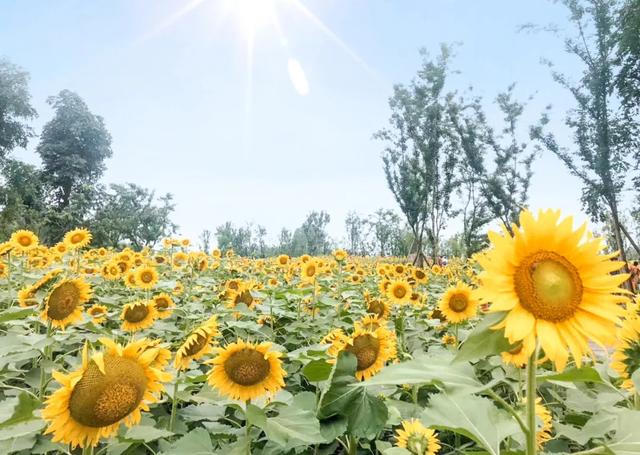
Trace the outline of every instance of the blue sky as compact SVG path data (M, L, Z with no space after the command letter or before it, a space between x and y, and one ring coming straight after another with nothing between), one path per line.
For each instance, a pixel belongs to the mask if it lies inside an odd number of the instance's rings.
M176 210L174 217L182 234L195 238L203 228L213 229L229 219L237 224L253 222L265 225L274 240L281 227L296 228L311 209L324 209L333 216L329 231L336 240L344 236L344 217L350 209L363 213L397 207L385 183L380 156L383 145L371 139L374 132L386 125L389 113L387 102L394 83L410 81L418 68L420 46L435 54L441 42L460 42L454 67L462 72L452 80L452 88L471 86L486 97L491 118L497 118L490 99L514 81L521 99L534 95L524 120L533 123L546 104L554 104L554 130L564 139L570 139L561 124L566 110L572 105L569 95L554 83L539 58L550 58L562 69L578 77L576 62L563 51L561 40L550 35L517 33L518 25L529 22L566 26L566 10L550 1L471 0L299 0L315 16L314 20L291 0L274 0L279 28L257 17L252 70L248 71L246 30L235 5L245 0L206 0L175 20L170 21L190 0L112 0L108 1L56 0L0 0L0 53L30 72L33 103L40 115L35 124L37 132L53 114L44 100L64 88L79 92L93 112L103 116L112 135L114 155L102 180L106 183L134 182L175 196ZM580 220L579 185L553 156L543 155L535 165L530 207L557 207L575 214ZM303 69L309 89L304 97L296 91L288 74L288 60L295 59ZM28 149L14 154L35 163L35 138ZM450 222L449 233L459 228L456 221Z

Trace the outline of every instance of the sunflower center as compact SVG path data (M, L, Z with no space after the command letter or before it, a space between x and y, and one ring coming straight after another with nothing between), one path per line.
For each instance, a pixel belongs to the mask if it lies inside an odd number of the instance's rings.
M19 236L18 242L21 246L25 247L30 246L32 242L30 237L26 236L21 236L20 238Z
M252 305L253 300L253 296L251 295L250 291L246 290L239 294L239 295L236 301L238 303L243 303L248 306Z
M357 370L361 371L366 369L373 365L377 359L380 349L380 341L375 337L370 334L364 334L356 337L353 341L353 345L346 348L346 350L354 354L357 359Z
M398 285L393 288L393 295L397 298L399 299L404 298L407 293L407 291L404 286Z
M508 353L512 355L516 355L520 354L524 346L523 343L519 343L516 347L508 351Z
M71 238L71 243L76 244L76 243L80 243L84 238L84 235L79 233L75 233Z
M148 284L152 282L154 277L152 273L148 271L144 271L141 275L141 281Z
M142 400L146 387L147 381L143 367L134 360L115 356L105 355L104 360L105 374L101 373L95 362L91 361L79 382L74 387L69 402L69 410L72 417L81 424L94 428L107 426L116 423L135 410Z
M384 306L381 301L375 300L368 304L368 313L376 314L381 318L384 314Z
M269 375L270 369L270 363L265 359L263 354L253 349L246 349L233 353L224 363L224 368L226 373L232 381L243 386L251 386L259 383Z
M139 304L132 307L127 308L124 315L124 319L129 322L134 323L140 322L145 319L149 312L147 305Z
M197 333L194 341L186 348L185 353L188 356L194 356L204 348L207 343L208 339L207 337L202 335L203 334Z
M157 309L164 310L168 308L169 304L168 300L167 299L163 297L158 297L160 298L156 298L155 302L156 306Z
M538 319L556 322L564 321L572 316L581 303L583 291L582 281L576 268L564 257L554 252L546 251L540 251L526 257L516 270L514 277L515 290L523 307Z
M57 320L63 320L73 312L79 303L80 295L80 291L74 283L69 282L65 283L62 283L53 290L48 300L47 311L47 316L52 319Z
M407 441L407 450L415 455L424 455L428 453L428 445L429 441L426 437L420 434L416 433L409 434Z
M306 269L305 274L310 277L314 276L316 271L316 267L313 265L309 265Z
M463 312L468 306L468 300L464 294L454 294L449 301L449 308L455 312Z
M416 270L415 275L416 278L419 279L424 279L426 276L424 272L420 270Z

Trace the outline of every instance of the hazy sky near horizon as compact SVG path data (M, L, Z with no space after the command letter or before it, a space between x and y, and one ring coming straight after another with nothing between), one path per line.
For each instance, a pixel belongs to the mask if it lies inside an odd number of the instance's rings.
M365 215L379 208L397 208L383 175L381 158L382 144L372 139L373 133L388 124L388 101L394 83L408 83L419 68L421 46L435 56L441 43L459 42L453 66L461 73L453 78L451 88L463 89L470 85L486 99L491 118L499 119L491 99L515 81L517 95L523 100L533 95L524 122L533 124L547 104L553 104L553 128L564 140L571 140L562 124L565 111L573 105L569 94L555 84L539 59L548 57L573 78L579 77L580 66L564 52L561 38L546 34L518 33L518 27L525 23L566 25L567 11L551 1L467 0L272 0L278 22L274 23L254 14L255 31L251 65L248 61L247 10L243 16L238 6L250 0L113 0L105 2L74 0L0 0L0 54L30 72L32 100L40 116L34 124L37 132L53 116L45 98L67 88L80 94L94 113L102 115L112 136L114 156L108 161L103 183L133 182L175 196L175 218L181 233L194 239L205 227L211 230L229 219L236 224L252 222L264 225L273 241L282 227L296 228L310 210L325 210L331 214L330 234L338 240L344 237L344 218L351 209ZM545 153L535 164L530 203L531 208L555 207L574 214L581 221L579 182L568 174L556 158ZM37 164L35 137L26 151L17 150L13 155ZM448 232L456 231L460 224L452 220Z

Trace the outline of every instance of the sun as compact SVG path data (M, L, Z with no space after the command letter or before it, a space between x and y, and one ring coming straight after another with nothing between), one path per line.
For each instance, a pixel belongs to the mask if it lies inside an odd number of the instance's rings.
M256 33L260 30L274 25L276 21L275 14L274 0L225 0L224 5L224 10L237 21L240 30L247 40L252 40Z

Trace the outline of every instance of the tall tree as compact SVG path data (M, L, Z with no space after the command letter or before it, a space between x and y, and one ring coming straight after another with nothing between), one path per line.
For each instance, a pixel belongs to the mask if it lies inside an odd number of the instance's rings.
M42 173L37 167L8 157L2 166L1 173L4 182L0 189L0 235L4 238L8 238L12 232L18 229L28 228L39 234L45 222L46 210L46 191L42 181Z
M345 219L345 226L347 234L348 251L354 255L365 256L368 252L368 239L367 241L368 233L368 226L367 219L360 216L355 212L351 210Z
M316 255L320 255L329 253L331 248L329 237L326 231L326 226L330 221L330 217L328 213L324 211L313 211L307 215L305 220L300 227L295 230L293 236L291 254L296 256L304 254Z
M621 195L629 168L629 158L637 149L637 124L627 116L616 88L616 58L618 42L617 18L620 2L615 0L562 0L570 13L570 19L574 26L576 36L567 38L565 44L567 52L579 58L583 67L580 79L574 83L566 76L552 69L553 78L574 96L576 107L567 113L565 123L574 135L575 147L563 147L552 133L545 131L550 118L545 112L539 125L531 129L531 135L563 162L572 174L578 177L582 183L582 205L594 221L604 222L609 218L617 248L625 259L623 233L627 231L622 224L620 210Z
M620 11L618 22L620 28L619 33L619 43L617 51L617 62L621 66L617 75L616 82L617 87L621 94L624 105L628 110L631 115L638 115L640 110L640 0L627 0L624 4Z
M170 216L174 209L174 205L170 193L156 199L155 193L132 183L122 185L114 184L110 185L110 191L102 193L93 220L90 224L90 228L95 235L91 245L98 246L121 247L125 245L138 249L148 246L152 247L161 239L169 236L175 232L177 226L170 220Z
M200 234L199 238L200 242L200 249L205 252L209 252L210 251L211 243L212 232L208 229L204 229Z
M426 235L433 257L437 256L442 231L449 216L453 215L451 197L455 189L454 169L456 162L456 152L451 139L451 126L447 117L448 106L455 94L445 91L446 80L451 71L449 67L451 54L449 47L443 45L439 56L433 61L422 51L424 58L422 66L416 76L408 86L396 85L389 103L392 112L388 127L376 133L375 137L387 143L382 157L388 185L406 218L415 239L415 262L421 265L424 259L423 246Z
M93 114L79 95L68 90L63 90L56 96L49 97L47 101L55 110L54 118L44 126L40 142L36 150L42 159L44 174L52 189L52 193L57 209L63 209L69 205L74 192L82 185L91 184L100 178L105 169L105 159L112 155L111 144L111 137L104 124L102 117Z
M374 247L377 254L382 257L389 255L398 256L408 255L408 245L406 245L405 238L405 230L401 224L400 216L391 210L380 209L368 217L368 223L371 227L374 238Z
M28 87L29 77L28 73L5 59L0 58L0 159L4 158L11 150L17 147L26 147L29 139L35 135L27 122L38 115L30 103L30 95Z

